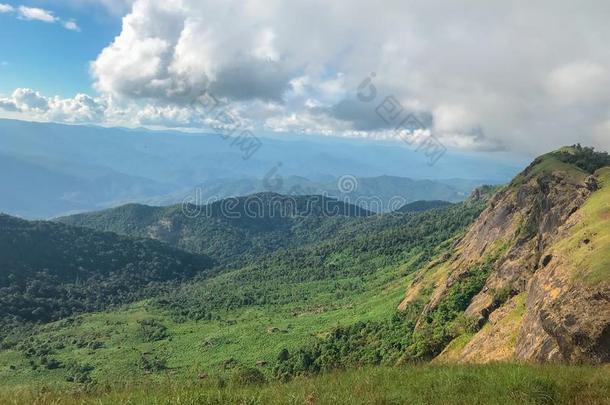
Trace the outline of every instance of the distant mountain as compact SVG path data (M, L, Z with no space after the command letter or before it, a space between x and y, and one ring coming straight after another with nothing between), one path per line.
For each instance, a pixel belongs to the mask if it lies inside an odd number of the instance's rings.
M348 140L326 137L263 134L259 135L260 147L251 156L233 142L212 134L186 134L182 132L138 130L0 120L0 160L9 174L0 185L5 195L14 194L13 200L6 199L0 210L30 218L47 218L71 212L107 208L126 202L152 203L156 200L166 204L176 201L200 184L218 186L218 197L266 191L286 193L276 180L281 178L286 186L294 181L293 176L310 179L316 194L329 189L336 191L332 180L346 175L361 178L375 178L383 175L417 179L429 178L450 186L449 194L466 190L463 182L504 183L517 173L524 159L509 157L504 160L485 154L464 154L450 151L432 167L423 153L411 150L398 142L379 142L352 139ZM379 180L363 181L361 193L373 192L385 197L396 194L392 184ZM400 195L413 194L407 201L419 199L444 199L455 201L450 195L434 195L436 185L429 190L432 195L422 195L419 188L403 188ZM266 185L239 185L243 179L267 179ZM230 179L236 184L222 185L222 179ZM45 205L28 203L45 198Z
M315 242L330 236L341 226L353 218L366 217L372 213L356 206L323 196L284 196L273 193L261 193L250 196L226 199L203 206L191 204L182 204L165 207L154 207L136 204L132 204L98 212L80 214L56 219L61 223L103 231L109 231L128 236L152 238L191 252L208 255L223 264L252 260L279 249Z
M3 194L0 200L0 211L23 217L38 219L118 205L134 200L145 199L169 192L173 187L150 180L127 175L102 167L54 161L49 159L17 158L0 154L0 183Z
M323 195L356 205L376 213L391 212L410 202L425 200L439 200L451 202L459 202L465 200L474 189L484 183L479 180L419 180L386 175L370 178L365 177L329 178L315 181L299 176L290 176L279 180L250 178L236 179L218 179L205 182L190 190L159 198L150 199L146 202L153 205L169 205L181 202L186 198L196 198L203 203L211 202L229 197L242 196L268 191L286 195ZM345 180L350 184L341 184ZM349 186L349 190L344 189Z
M78 313L104 310L111 306L129 302L149 296L154 291L159 294L162 283L189 279L211 268L214 263L207 257L184 252L153 240L131 239L111 233L106 233L49 222L31 222L0 214L0 323L13 319L18 321L45 322L69 316Z
M410 203L406 204L397 211L402 212L418 212L425 211L431 209L442 208L451 205L451 202L437 200L431 201L425 201L419 200L421 201L417 201Z

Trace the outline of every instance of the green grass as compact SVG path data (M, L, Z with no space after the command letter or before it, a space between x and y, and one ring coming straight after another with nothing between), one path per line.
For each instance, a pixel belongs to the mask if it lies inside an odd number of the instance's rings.
M489 364L485 365L430 365L387 368L383 367L334 372L313 377L299 377L287 383L276 382L259 385L238 385L230 382L225 386L215 379L191 380L168 378L161 381L146 381L137 385L98 386L90 390L80 389L59 390L46 387L0 389L0 404L7 404L136 404L378 404L610 404L610 369L606 367L563 366L551 365L542 366L509 364Z
M204 373L223 375L231 374L226 364L253 367L258 363L267 362L262 370L268 377L272 376L278 354L284 349L294 352L337 328L370 321L386 321L394 314L414 273L420 265L444 250L482 210L482 203L451 206L446 209L399 216L382 216L358 223L330 240L320 241L318 245L277 252L245 267L225 271L217 275L162 290L153 298L108 311L78 315L45 325L29 326L7 330L7 338L0 341L0 386L28 386L43 383L60 387L74 385L74 379L92 381L98 384L113 384L120 380L136 382L145 377L161 380L170 376L187 380ZM142 333L142 321L163 332Z
M459 336L455 338L447 345L443 351L434 361L443 362L456 362L459 360L459 356L461 352L472 339L475 334L473 333L464 333Z
M599 169L597 173L600 189L593 193L580 210L581 221L572 229L570 237L556 244L555 250L565 255L570 261L577 272L574 277L582 277L589 283L593 284L610 281L610 167Z
M552 154L548 154L542 156L535 161L533 165L525 171L516 176L512 182L512 186L516 186L524 184L543 173L549 174L557 172L561 172L568 175L567 179L568 179L574 184L580 183L589 175L585 171L572 164L564 162Z
M99 384L111 384L117 381L137 381L147 374L136 365L142 353L153 353L166 359L168 369L149 377L161 380L171 375L190 380L202 373L221 375L232 372L223 368L223 363L232 358L240 365L253 366L260 361L268 362L269 366L261 368L267 375L271 375L271 365L284 347L290 350L300 347L315 335L319 336L339 325L350 325L358 321L384 319L394 311L404 294L405 281L403 265L379 269L371 283L372 288L364 293L338 300L331 297L316 297L310 306L288 305L269 307L249 307L231 311L224 311L219 321L195 321L175 322L170 315L145 302L134 304L118 311L80 315L72 325L62 321L41 326L34 337L37 343L47 343L53 347L63 343L65 347L55 350L48 356L65 364L71 361L93 365L92 379ZM14 350L0 351L0 386L26 386L43 382L58 387L70 385L66 380L67 369L46 370L43 366L33 371L24 353ZM140 335L138 320L155 319L167 327L168 338L150 343ZM77 348L71 343L75 341L103 342L103 347L93 350L87 347Z

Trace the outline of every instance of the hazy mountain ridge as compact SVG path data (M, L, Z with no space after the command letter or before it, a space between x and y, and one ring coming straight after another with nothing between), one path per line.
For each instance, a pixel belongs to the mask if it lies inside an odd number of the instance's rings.
M147 179L122 174L106 168L31 158L15 157L0 155L0 184L2 184L4 194L0 204L0 211L27 218L38 219L102 208L166 193L173 188L169 185L160 183Z
M181 202L186 199L195 197L202 203L209 203L229 197L245 196L261 192L273 192L286 195L321 195L338 199L347 203L354 204L377 213L394 211L406 203L425 200L432 201L438 200L452 202L464 201L475 188L484 184L482 180L417 180L406 178L386 175L372 178L362 177L351 177L347 179L332 178L328 180L321 180L315 181L299 176L291 176L279 179L256 179L252 178L236 179L222 179L206 182L187 192L179 192L172 196L150 199L148 203L154 205L169 205ZM351 182L347 186L354 188L349 190L342 190L341 180Z
M367 141L265 134L260 137L262 147L251 157L245 160L243 152L230 141L213 134L186 134L182 132L138 130L4 120L0 120L0 161L5 157L5 167L16 159L20 165L9 167L13 176L2 180L7 194L14 194L15 198L0 201L0 211L30 218L49 218L77 211L88 211L130 202L164 205L179 202L187 196L192 196L194 187L203 185L203 194L217 198L267 191L288 193L293 178L299 177L316 183L314 195L330 189L330 196L336 196L336 181L327 179L347 175L363 179L385 175L419 179L431 178L441 193L426 195L414 190L400 190L399 195L406 195L407 201L422 199L443 199L455 201L471 181L479 181L480 173L485 173L484 183L500 183L508 180L519 170L510 164L498 164L490 156L449 153L433 168L428 165L424 155L408 149L398 142L378 143ZM386 199L396 194L393 188L374 191ZM30 173L34 178L45 178L44 185L29 184ZM277 176L284 180L282 187L277 187ZM374 186L362 181L367 190ZM445 179L454 178L455 186ZM225 185L221 179L229 179Z

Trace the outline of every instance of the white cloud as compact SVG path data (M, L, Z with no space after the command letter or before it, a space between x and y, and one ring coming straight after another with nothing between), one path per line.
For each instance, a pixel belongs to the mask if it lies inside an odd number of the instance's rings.
M280 56L277 50L274 45L275 35L272 29L265 29L258 33L258 37L257 42L253 51L253 55L257 58L265 61L272 62L278 62Z
M478 0L467 2L405 2L401 0L387 0L380 4L366 0L252 0L245 2L234 0L135 0L131 6L131 0L69 0L75 4L102 4L116 10L129 10L123 19L121 33L91 62L91 72L104 114L85 114L81 108L65 108L67 101L50 107L50 111L113 122L127 122L133 125L195 126L206 124L188 104L203 88L209 88L252 125L265 129L382 138L396 137L392 124L381 121L375 110L384 97L395 96L407 113L416 113L446 144L465 149L494 149L504 145L515 150L538 153L563 144L582 142L610 149L610 136L604 136L609 119L610 25L605 17L610 13L609 1L589 0L576 4L546 0L535 2L493 2ZM375 71L376 100L365 104L356 98L357 87Z
M55 16L53 12L45 9L33 7L20 6L16 9L10 5L0 3L0 13L11 13L16 12L17 18L27 21L39 21L47 23L60 23L66 29L73 31L80 31L80 28L75 20L71 19L63 21L59 17Z
M19 17L26 20L35 20L44 22L49 23L53 23L59 20L53 14L53 13L47 10L39 8L20 6L18 9Z
M8 13L13 12L16 10L11 5L7 4L0 3L0 13Z
M10 112L14 112L19 111L19 110L13 101L9 99L4 99L0 98L0 110L2 110Z
M605 47L610 38L610 27L602 17L610 11L610 3L595 0L578 7L547 1L536 3L505 3L474 1L468 5L445 2L407 4L398 0L389 0L380 5L365 0L309 1L254 0L245 4L231 0L224 1L168 0L163 2L136 0L130 13L124 18L122 32L91 65L96 87L101 93L122 99L172 105L184 102L200 89L210 86L217 94L236 104L250 116L256 108L256 120L265 128L279 130L363 133L390 136L374 112L376 105L355 103L354 93L361 81L373 71L380 99L393 94L408 111L428 115L435 132L449 143L466 148L495 148L502 143L516 149L536 152L576 140L600 142L595 130L606 118L597 107L578 114L568 113L568 100L602 103L610 59ZM254 106L259 102L272 102L277 108L265 110ZM533 133L545 142L531 143Z
M78 94L73 98L63 99L59 97L46 97L39 92L31 89L23 88L18 88L9 97L0 97L0 110L11 112L18 112L25 118L33 118L39 120L45 120L67 122L103 123L110 117L111 113L110 105L106 99L102 98L93 98L84 94Z
M11 98L13 103L19 110L23 111L27 111L44 112L48 110L48 100L38 92L31 89L23 88L19 88L14 91Z
M76 31L80 32L81 30L75 20L68 20L70 21L65 21L63 24L64 28L68 29L69 30Z

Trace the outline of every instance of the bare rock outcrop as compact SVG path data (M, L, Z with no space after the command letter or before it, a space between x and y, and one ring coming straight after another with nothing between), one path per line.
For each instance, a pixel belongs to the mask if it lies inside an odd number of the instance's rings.
M480 329L465 346L451 356L459 361L472 361L517 360L547 362L610 362L610 268L597 268L596 278L588 277L590 265L580 267L570 254L581 255L587 253L578 249L593 249L594 237L582 237L581 247L573 248L575 231L581 232L592 213L590 208L584 213L579 212L594 194L598 201L610 197L610 168L601 175L591 175L575 166L564 163L547 154L536 160L508 186L499 192L490 200L486 209L456 246L450 260L432 264L415 278L399 308L404 308L411 302L422 297L422 291L433 291L428 296L420 320L434 311L445 298L453 285L470 274L470 269L485 262L492 264L483 287L472 299L465 312L466 316L476 321ZM521 311L515 314L515 297L523 299ZM601 255L606 245L599 245L592 254ZM610 227L610 201L608 201L607 215L604 219Z

